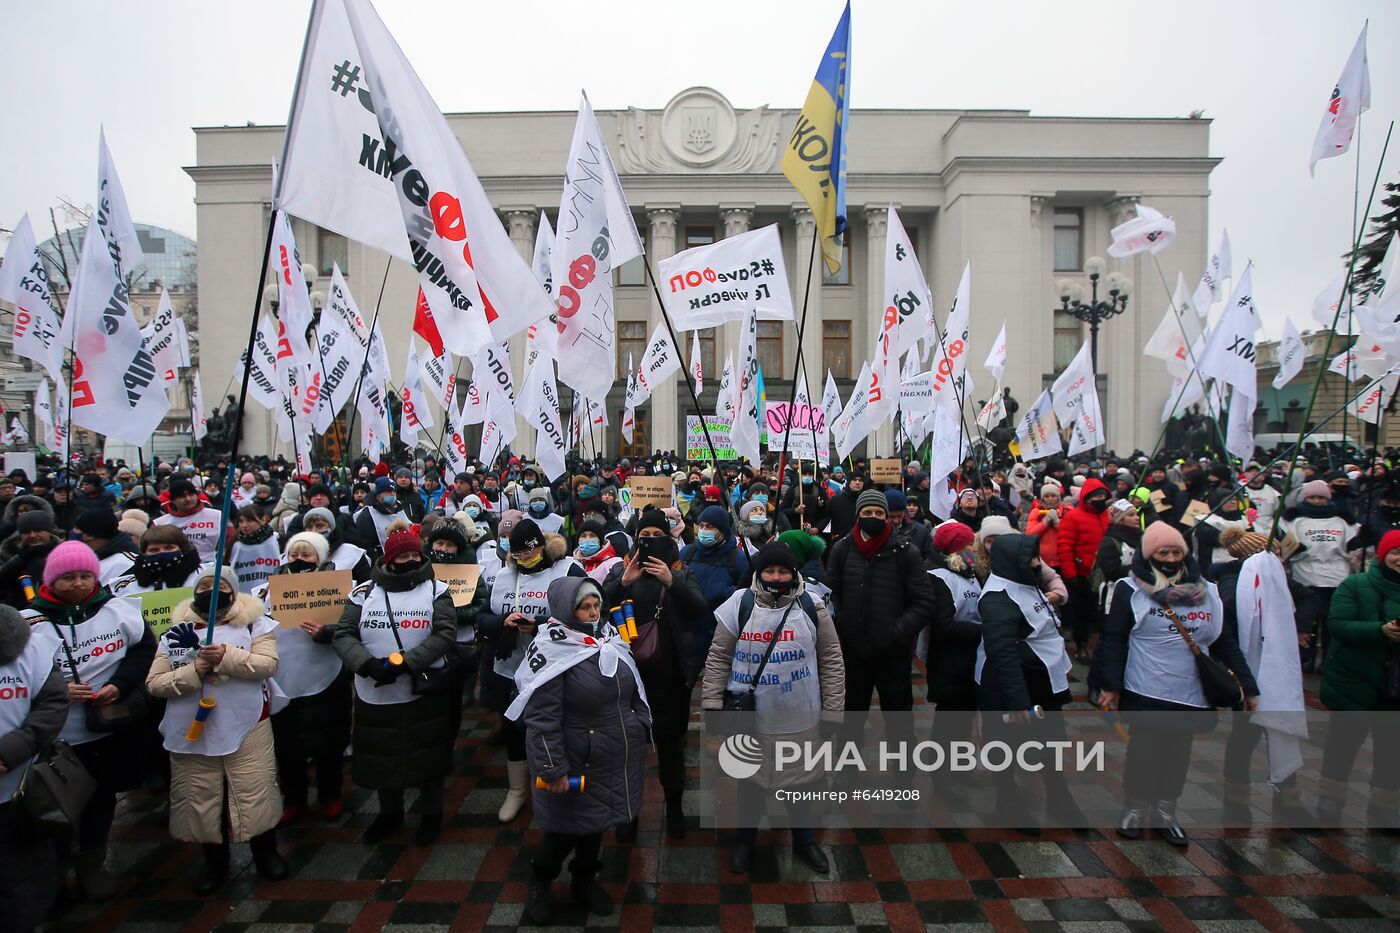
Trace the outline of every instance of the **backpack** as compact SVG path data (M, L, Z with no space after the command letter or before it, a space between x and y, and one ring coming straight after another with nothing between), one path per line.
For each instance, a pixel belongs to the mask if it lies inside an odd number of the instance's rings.
M736 545L731 551L731 557L729 569L729 574L731 585L734 589L739 590L742 580L737 560L739 549ZM679 555L680 561L688 566L698 553L698 545L693 543L686 546Z
M740 633L744 630L752 614L755 603L755 595L751 589L747 589L741 598L738 617L738 626ZM815 627L819 626L819 621L816 607L809 594L804 591L798 598L799 604Z

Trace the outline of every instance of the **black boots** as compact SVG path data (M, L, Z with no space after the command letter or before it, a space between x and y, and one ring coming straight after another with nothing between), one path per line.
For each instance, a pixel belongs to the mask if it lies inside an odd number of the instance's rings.
M589 913L598 916L610 916L614 910L614 903L611 898L596 880L596 872L573 872L569 891L574 901L585 906Z
M443 820L443 813L421 813L414 837L414 843L418 846L431 846L439 837L441 832Z
M665 794L665 825L668 836L673 839L681 839L685 837L687 829L683 807L683 791L675 791L667 790Z
M748 873L753 847L751 842L736 840L731 848L730 859L730 870L736 874L743 874Z
M206 843L202 845L203 855L203 865L196 881L194 890L197 896L205 897L214 893L227 877L230 859L228 843Z
M361 841L366 844L372 845L380 843L401 826L404 820L404 815L402 811L395 812L381 812L372 822L362 835Z
M290 866L277 850L275 828L255 836L250 841L254 864L258 875L265 880L278 881L286 879L290 874Z
M827 857L821 848L814 842L806 842L804 843L794 843L793 848L794 855L817 873L825 874L829 872L830 866Z
M524 912L531 923L542 926L548 924L551 916L550 895L551 880L544 880L532 871L528 886Z

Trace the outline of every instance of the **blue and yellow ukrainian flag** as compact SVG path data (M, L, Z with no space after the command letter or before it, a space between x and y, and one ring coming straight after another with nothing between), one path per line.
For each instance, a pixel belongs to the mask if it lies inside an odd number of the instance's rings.
M841 267L842 243L847 226L846 187L846 134L849 122L849 66L851 43L849 0L823 56L783 158L783 172L813 212L824 259L830 273L834 275Z

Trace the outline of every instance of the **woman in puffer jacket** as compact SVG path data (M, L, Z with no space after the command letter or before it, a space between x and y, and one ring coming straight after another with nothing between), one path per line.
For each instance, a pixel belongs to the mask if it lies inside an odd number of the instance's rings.
M276 850L275 831L281 812L270 716L285 700L271 679L279 667L275 621L265 615L261 599L237 592L238 578L232 567L224 566L217 578L211 565L193 577L194 598L175 607L172 626L161 636L145 685L150 693L167 701L161 728L171 758L170 833L177 840L202 843L205 861L194 890L201 896L211 895L228 875L230 842L250 842L258 875L271 881L287 878L289 867ZM197 736L190 740L191 726L204 698L217 702ZM219 588L212 643L204 644L216 580Z
M604 615L601 589L591 578L565 575L548 584L549 617L514 675L519 693L505 715L523 724L530 771L535 778L532 809L545 838L535 852L525 911L532 922L545 925L550 917L550 887L571 852L571 895L592 913L603 917L613 913L613 901L596 881L604 831L633 822L640 811L651 716L641 678L628 647Z

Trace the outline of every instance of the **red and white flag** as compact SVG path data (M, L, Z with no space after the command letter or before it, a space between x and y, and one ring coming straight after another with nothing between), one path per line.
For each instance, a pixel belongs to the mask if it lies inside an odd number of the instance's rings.
M995 382L999 385L1003 379L1007 356L1007 344L1006 323L1004 322L1002 327L990 353L983 366L994 376Z
M535 457L545 479L551 482L565 473L567 445L559 414L559 398L552 359L540 355L526 373L517 408L536 430Z
M665 323L662 322L655 328L648 343L647 348L638 367L636 376L638 388L633 401L634 406L646 401L663 382L681 369L681 362L677 350L670 339Z
M158 303L157 313L142 330L143 344L150 354L164 384L168 386L177 382L179 370L190 366L188 339L182 320L175 313L166 290L161 288Z
M421 373L416 342L410 337L409 346L401 389L401 416L399 432L404 443L410 446L416 444L421 430L432 428L435 424L422 389Z
M1145 251L1155 254L1168 246L1174 239L1176 230L1173 219L1144 204L1136 204L1136 216L1111 230L1112 241L1107 251L1112 257L1123 258Z
M1290 319L1285 319L1281 340L1277 352L1279 370L1272 383L1274 389L1281 389L1301 372L1306 358L1305 346L1297 329Z
M933 375L933 397L935 407L946 406L955 413L960 413L965 401L975 389L973 381L967 373L967 355L969 351L970 325L970 262L965 265L941 340L934 349L931 362Z
M1317 161L1341 155L1349 151L1359 115L1371 108L1371 89L1366 46L1368 24L1363 26L1340 76L1331 92L1314 140L1309 163L1310 177L1314 174Z
M699 331L693 331L689 366L690 374L694 381L694 391L697 397L703 392L703 379L701 349Z
M59 382L63 377L63 346L60 335L61 329L53 304L47 275L27 213L20 220L13 231L0 273L0 299L14 306L14 315L11 325L14 352L42 366L52 379Z
M191 392L191 427L193 439L198 444L207 434L207 418L204 404L200 374L197 370L193 376Z

